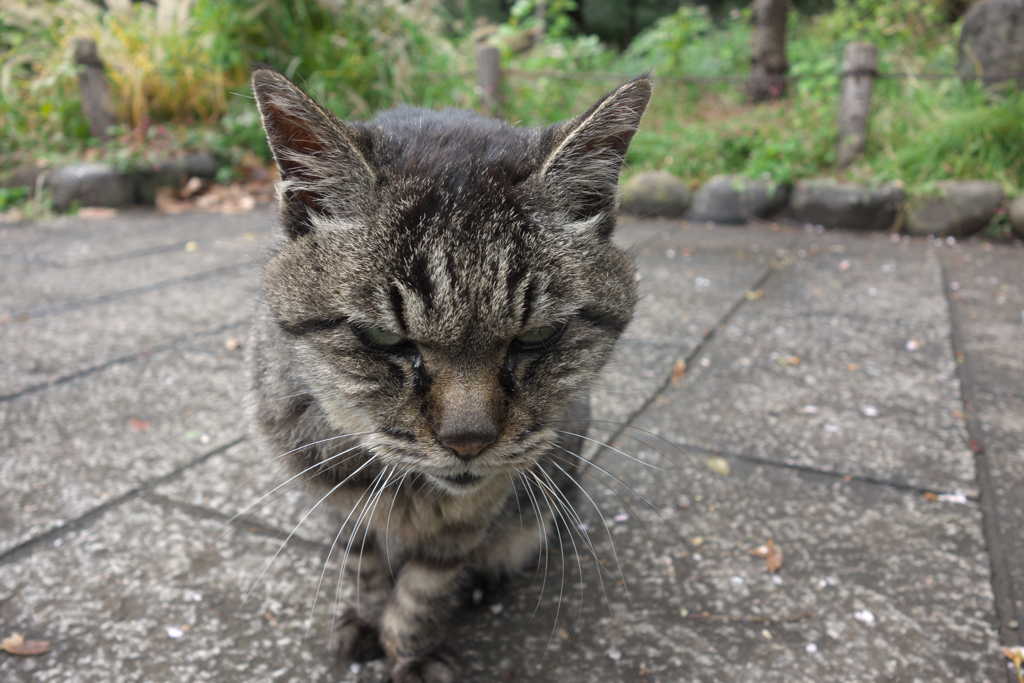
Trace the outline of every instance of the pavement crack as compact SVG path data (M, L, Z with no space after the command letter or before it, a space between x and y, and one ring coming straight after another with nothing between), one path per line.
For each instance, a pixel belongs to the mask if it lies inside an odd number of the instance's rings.
M147 490L140 493L145 500L166 508L179 509L199 518L219 521L223 523L218 532L218 538L211 545L215 544L227 536L228 529L239 530L244 530L275 539L281 539L288 536L288 531L252 518L251 514L245 516L229 515L211 508L189 503ZM288 543L298 545L307 549L326 553L330 548L329 544L310 541L295 534L288 538Z
M176 285L202 281L219 277L254 267L254 262L250 260L210 270L161 281L147 285L112 292L92 298L68 301L38 308L19 311L11 311L7 312L11 319L21 322L30 319L38 318L111 302L137 295L165 289Z
M136 249L119 253L67 261L43 259L26 260L22 254L10 254L5 256L3 260L9 262L15 261L26 262L36 267L59 269L71 269L107 263L111 263L169 253L179 252L188 248L189 244L193 243L202 248L224 241L236 238L251 232L251 230L238 230L221 236L179 240L175 242Z
M966 349L957 300L951 296L951 282L947 262L940 260L940 266L943 291L948 307L951 331L952 351L961 392L961 397L969 441L968 446L974 454L975 465L979 491L979 504L982 514L982 527L992 573L991 581L1001 642L1005 645L1020 646L1022 641L1018 629L1024 615L1017 615L1014 585L1007 560L998 517L995 486L993 481L990 459L984 448L983 432L975 405L974 386L974 361Z
M682 358L686 367L691 367L694 361L740 309L749 300L745 292L761 289L777 268L770 266L765 268L752 284L731 304L729 308L703 336L698 344ZM668 372L658 387L646 398L642 404L631 413L616 431L612 433L606 441L608 445L601 448L594 456L595 461L603 450L616 442L619 437L672 385L672 372Z
M44 543L54 541L70 532L89 527L107 512L118 507L163 484L173 480L189 469L202 464L214 456L223 452L244 441L246 437L239 437L220 445L164 475L146 482L129 490L90 509L75 518L25 540L0 553L0 566L30 554Z
M674 444L684 452L690 452L758 465L788 470L852 482L864 483L889 488L900 491L929 495L957 494L962 492L944 490L940 488L917 485L891 479L852 474L845 472L814 467L797 463L773 460L766 458L729 452L721 449L690 444ZM978 503L978 496L963 494L967 500Z
M100 363L63 376L23 388L17 391L0 396L0 403L11 401L30 394L64 384L71 381L106 370L111 367L131 362L173 349L194 340L223 333L227 331L250 323L250 317L242 320L231 322L213 329L177 339L161 345L145 349Z

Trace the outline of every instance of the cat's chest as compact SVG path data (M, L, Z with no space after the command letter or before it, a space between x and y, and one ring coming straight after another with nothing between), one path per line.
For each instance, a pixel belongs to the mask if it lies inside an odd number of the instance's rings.
M393 498L392 505L383 519L376 520L378 527L382 521L388 534L399 533L405 545L418 546L450 546L471 547L479 543L502 510L509 495L508 484L498 481L471 495L457 497L425 492L401 491Z

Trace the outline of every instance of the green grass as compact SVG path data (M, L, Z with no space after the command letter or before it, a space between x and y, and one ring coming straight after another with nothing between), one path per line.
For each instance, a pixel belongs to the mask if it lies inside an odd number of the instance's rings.
M1012 196L1024 188L1024 97L1015 92L997 98L957 79L919 81L913 75L932 72L953 73L959 26L943 24L941 0L836 0L831 11L813 17L790 12L788 54L794 81L783 99L754 107L744 102L742 78L749 68L750 16L746 8L715 19L699 7L687 6L657 22L620 54L592 37L561 35L519 55L506 46L503 62L512 74L506 79L503 115L519 125L545 125L580 113L624 76L653 71L656 85L655 97L629 152L627 173L663 167L695 185L718 173L732 173L784 182L817 175L874 183L895 180L923 188L942 178L997 179ZM451 18L423 3L384 3L350 0L336 18L314 0L288 0L254 4L244 0L197 0L190 18L168 30L155 26L152 10L137 6L130 17L105 16L89 0L46 0L12 3L0 23L0 168L37 159L104 158L126 166L181 148L207 148L232 163L248 152L270 158L246 80L250 63L265 62L293 78L322 103L345 118L364 119L381 109L404 103L430 107L481 107L473 90L473 44L466 30L473 17ZM834 167L840 67L844 44L858 37L879 45L879 71L907 77L876 82L865 155L844 172ZM100 42L124 125L111 143L91 139L79 106L75 71L68 47L83 32ZM500 27L498 40L511 47L528 22ZM680 77L740 76L738 82L682 84ZM524 71L546 75L515 76Z

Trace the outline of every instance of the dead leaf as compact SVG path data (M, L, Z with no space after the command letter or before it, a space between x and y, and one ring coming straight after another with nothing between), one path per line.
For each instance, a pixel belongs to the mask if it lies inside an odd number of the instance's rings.
M783 554L780 547L775 544L773 539L769 539L766 543L753 549L748 551L749 555L756 557L764 558L766 562L766 566L769 573L773 574L782 566L783 560Z
M181 199L188 199L195 195L197 195L205 189L205 183L201 178L192 176L181 189L178 194Z
M77 214L79 218L90 220L104 219L108 219L116 216L118 212L115 208L101 207L94 207L90 206L80 208Z
M783 554L781 548L774 543L773 539L769 539L767 543L768 549L768 553L765 559L766 561L766 567L769 573L773 574L783 565Z
M938 495L932 492L925 492L924 497L928 500L932 502L937 502L938 500Z
M0 649L1 649L11 654L25 656L34 656L44 654L52 649L50 641L32 640L25 640L21 634L17 633L13 633L10 637L4 638L0 643Z
M179 201L176 196L176 192L174 188L170 186L161 186L156 189L155 200L155 205L158 211L167 214L179 214L192 208L190 204L186 202Z
M860 364L856 363L849 363L847 366L848 371L853 372L860 370Z
M136 431L141 432L147 430L150 426L152 422L133 417L130 420L130 424L132 428Z
M792 366L798 366L800 363L800 358L794 355L790 355L785 358L786 363Z
M724 476L729 476L731 469L727 460L721 457L712 457L707 460L707 465L710 470Z
M674 364L671 378L672 384L678 384L685 374L686 370L686 363L685 359L678 359Z
M764 296L764 292L763 289L759 289L751 291L749 289L746 293L746 298L749 300L756 300Z
M1024 647L1018 646L1011 647L1003 647L1002 651L1005 657L1011 661L1015 667L1019 682L1024 683Z

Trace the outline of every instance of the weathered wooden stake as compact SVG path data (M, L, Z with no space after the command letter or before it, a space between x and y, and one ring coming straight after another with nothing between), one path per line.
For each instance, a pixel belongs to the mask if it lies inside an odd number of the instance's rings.
M501 100L501 83L500 54L498 48L488 45L479 45L476 52L477 62L478 90L486 113L491 116L500 116Z
M789 66L786 56L786 45L785 36L788 7L788 0L753 0L754 30L751 61L751 76L747 86L747 97L755 103L779 98L785 94L786 84L785 76L788 72Z
M90 39L77 39L75 43L74 56L79 72L80 98L83 112L90 125L91 134L102 139L109 139L108 128L116 124L114 109L104 71L96 43Z
M877 47L869 43L855 42L847 45L844 52L839 119L839 134L837 144L837 161L840 168L848 167L863 150L867 133L867 125L877 64Z

